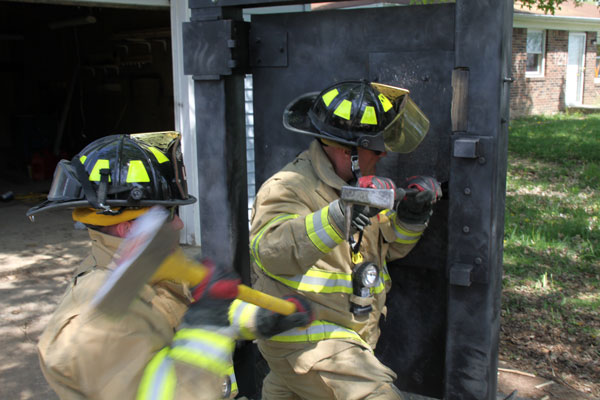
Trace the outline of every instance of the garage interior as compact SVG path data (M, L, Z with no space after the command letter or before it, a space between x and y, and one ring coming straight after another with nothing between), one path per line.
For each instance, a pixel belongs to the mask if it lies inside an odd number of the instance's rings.
M56 163L61 159L70 159L86 145L97 138L111 134L171 130L175 128L174 113L170 20L169 8L121 8L0 1L0 138L0 195L3 201L9 201L16 197L30 195L32 191L44 194L49 188Z

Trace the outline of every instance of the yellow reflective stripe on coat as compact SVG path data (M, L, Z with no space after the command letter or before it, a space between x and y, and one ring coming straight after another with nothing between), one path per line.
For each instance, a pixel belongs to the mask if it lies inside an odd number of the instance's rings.
M238 327L240 337L247 340L254 340L256 337L247 327L255 316L258 309L258 306L236 299L231 304L228 311L228 318L230 325Z
M322 208L322 209L308 215L305 219L305 223L307 234L312 243L323 253L327 253L337 246L343 239L329 222L328 216L329 212L329 206Z
M228 372L230 388L230 395L238 392L238 386L236 377L234 372L234 368L233 365L230 365Z
M299 291L318 293L336 293L353 294L352 275L347 273L326 271L313 266L305 274L301 274L290 277L283 277L273 274L264 268L258 261L257 264L268 276L289 287ZM377 286L372 288L372 292L377 294L385 290L385 286L380 276Z
M284 277L273 274L264 267L258 255L259 245L261 239L263 235L272 224L285 220L298 218L299 214L283 214L274 218L266 224L257 234L251 242L251 255L254 261L266 275L289 287L299 291L318 293L336 293L353 294L352 275L348 273L326 271L313 266L305 274L301 274L289 277ZM380 279L378 285L373 288L373 293L379 293L385 290L384 280ZM313 213L316 217L321 211Z
M235 344L234 340L227 336L211 331L200 329L181 329L174 335L172 347L168 356L177 361L184 362L202 368L219 376L226 376L231 363L231 357Z
M298 218L300 216L297 214L282 214L271 219L267 224L265 224L257 234L251 241L250 249L251 255L255 262L262 267L259 256L258 257L259 244L262 237L269 227L274 224L281 221Z
M271 337L269 340L279 342L286 342L290 343L297 342L315 342L330 339L347 339L356 341L364 345L370 349L370 347L355 331L327 321L317 320L312 323L308 328L302 329L292 329L277 335Z
M422 235L423 232L417 232L409 231L403 228L397 223L396 218L396 212L392 211L388 211L386 214L389 218L392 223L396 237L395 243L411 244L416 243Z
M385 262L384 264L381 272L383 283L387 282L391 282L391 277L388 270L387 265Z
M176 382L175 371L173 365L173 360L168 356L169 348L165 347L153 357L146 367L139 386L136 398L138 400L173 400Z

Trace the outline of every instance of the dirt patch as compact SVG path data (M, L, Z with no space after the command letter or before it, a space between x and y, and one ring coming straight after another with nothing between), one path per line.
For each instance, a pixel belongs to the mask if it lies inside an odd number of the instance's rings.
M553 381L572 390L571 397L564 398L600 398L600 338L594 335L600 328L600 324L596 310L585 310L574 308L571 311L570 319L566 321L547 304L554 304L549 296L544 297L519 295L519 303L515 303L512 292L506 290L503 295L503 304L511 303L510 315L504 310L500 335L500 357L510 363L514 368L534 374L538 377ZM570 328L570 324L587 327L587 330ZM557 384L547 388L557 392Z

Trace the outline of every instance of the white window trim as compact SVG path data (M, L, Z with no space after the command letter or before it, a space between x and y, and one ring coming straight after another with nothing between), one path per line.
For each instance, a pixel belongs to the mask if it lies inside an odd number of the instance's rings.
M532 32L542 32L542 59L540 68L540 72L526 71L525 78L543 78L545 75L545 71L546 49L546 41L547 31L538 29L527 29L527 33ZM527 55L527 50L526 53Z

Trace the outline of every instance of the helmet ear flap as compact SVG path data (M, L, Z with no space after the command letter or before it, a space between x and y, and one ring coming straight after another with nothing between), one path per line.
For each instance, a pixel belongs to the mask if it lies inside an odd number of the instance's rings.
M185 168L183 161L183 155L181 149L181 140L182 139L178 138L172 142L167 150L170 156L171 160L173 164L174 178L174 182L181 198L187 199L189 195L188 196L187 178Z

